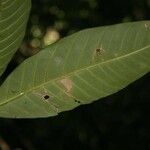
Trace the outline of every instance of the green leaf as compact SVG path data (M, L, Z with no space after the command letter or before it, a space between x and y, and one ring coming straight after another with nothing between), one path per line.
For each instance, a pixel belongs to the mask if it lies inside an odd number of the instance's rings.
M4 71L7 65L16 51L19 47L24 36L26 24L28 19L29 12L30 6L30 0L22 0L24 1L18 0L1 0L0 3L0 76Z
M90 103L98 99L112 94L125 87L132 82L138 79L150 71L150 21L143 21L141 22L127 23L110 26L96 28L84 30L65 38L54 44L25 61L9 76L0 89L0 116L3 117L26 118L54 116L63 111L70 110L80 105Z

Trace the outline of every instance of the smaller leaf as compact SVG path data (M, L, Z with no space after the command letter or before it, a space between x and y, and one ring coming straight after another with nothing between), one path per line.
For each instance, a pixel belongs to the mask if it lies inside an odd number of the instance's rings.
M26 26L28 18L29 12L31 5L31 1L29 0L20 1L20 0L4 0L0 1L0 77L6 68L12 57L19 47L21 43L24 36Z

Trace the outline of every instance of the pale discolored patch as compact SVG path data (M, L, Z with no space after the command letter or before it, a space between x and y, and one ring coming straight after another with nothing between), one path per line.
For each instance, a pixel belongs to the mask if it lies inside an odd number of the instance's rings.
M150 28L150 24L146 23L148 24L145 23L144 25L146 29L149 29Z
M55 61L58 66L62 63L62 58L60 57L56 57L54 61Z
M72 87L72 81L70 79L67 78L63 79L59 82L61 82L61 85L62 83L65 88L67 93L70 93L72 89L73 85Z

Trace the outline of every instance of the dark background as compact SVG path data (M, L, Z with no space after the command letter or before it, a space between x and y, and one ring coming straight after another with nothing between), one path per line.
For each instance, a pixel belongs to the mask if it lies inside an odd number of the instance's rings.
M56 117L41 119L23 119L19 120L11 119L0 119L0 149L5 150L83 150L142 150L150 150L150 74L148 74L119 92L88 105L81 106L71 111L62 113ZM3 77L4 78L19 64L25 59L39 51L43 47L47 45L44 40L48 33L53 37L49 44L63 37L85 28L119 23L124 22L150 19L149 12L150 4L150 0L32 0L32 7L25 38L20 49L18 51L9 65Z

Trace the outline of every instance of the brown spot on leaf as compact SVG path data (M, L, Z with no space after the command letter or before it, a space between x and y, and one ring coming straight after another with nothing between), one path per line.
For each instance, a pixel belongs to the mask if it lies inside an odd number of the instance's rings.
M81 104L81 101L77 100L74 100L76 103Z
M102 49L101 48L97 48L96 50L96 54L99 55L101 55Z
M50 98L50 96L48 95L44 95L44 97L42 97L46 100Z
M65 78L60 81L61 83L61 85L62 83L65 88L67 93L70 93L72 89L72 81L70 79L66 78Z
M43 100L51 100L53 97L50 96L46 89L42 91L35 91L33 92L36 96L41 98Z
M104 49L103 50L102 45L100 48L96 48L94 51L92 59L92 61L96 61L100 58L99 57L103 55Z

